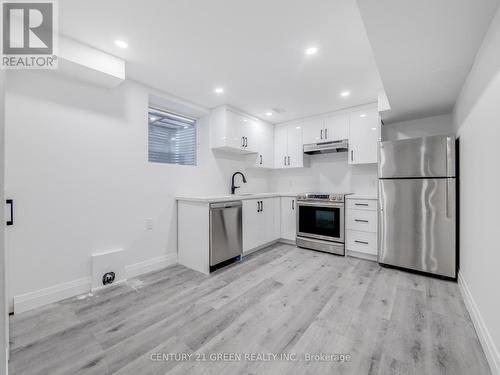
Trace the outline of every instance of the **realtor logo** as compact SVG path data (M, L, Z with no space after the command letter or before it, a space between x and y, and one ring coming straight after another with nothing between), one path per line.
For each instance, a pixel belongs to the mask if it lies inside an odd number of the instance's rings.
M2 25L1 67L4 69L53 69L57 68L57 56L56 52L57 42L57 5L55 0L33 0L30 2L15 0L3 0L1 5L2 19Z

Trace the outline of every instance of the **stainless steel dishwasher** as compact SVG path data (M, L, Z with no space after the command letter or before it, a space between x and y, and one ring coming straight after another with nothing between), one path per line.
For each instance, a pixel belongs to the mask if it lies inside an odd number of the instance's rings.
M210 256L209 263L211 267L240 256L242 253L242 201L232 201L230 202L210 203Z

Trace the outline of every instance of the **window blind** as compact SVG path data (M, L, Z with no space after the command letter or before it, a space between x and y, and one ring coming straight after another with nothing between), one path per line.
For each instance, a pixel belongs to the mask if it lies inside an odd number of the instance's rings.
M168 112L150 107L148 113L148 124L149 128L148 145L148 158L149 162L185 165L196 165L196 120L180 115Z

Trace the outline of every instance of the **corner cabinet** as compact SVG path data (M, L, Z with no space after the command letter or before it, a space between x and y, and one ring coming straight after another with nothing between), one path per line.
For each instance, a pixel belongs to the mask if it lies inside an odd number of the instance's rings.
M273 125L264 122L260 120L254 120L253 123L254 128L252 133L256 135L257 141L257 154L252 154L247 156L247 166L253 168L257 168L270 169L274 168L274 130Z
M292 168L299 168L304 166L303 142L302 139L302 126L295 124L285 124L281 125L276 125L274 129L274 166L277 169Z
M376 108L370 109L351 112L349 116L349 139L348 160L349 164L364 164L377 163L378 155L377 149L380 138L380 117Z
M257 153L259 149L259 125L257 120L241 113L226 106L221 106L213 110L210 116L210 147L213 149L219 149L238 153L242 154Z

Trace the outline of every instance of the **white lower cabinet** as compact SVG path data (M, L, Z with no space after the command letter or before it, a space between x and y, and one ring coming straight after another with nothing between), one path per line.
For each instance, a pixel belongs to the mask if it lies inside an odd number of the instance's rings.
M279 197L265 198L243 200L243 215L242 219L243 233L243 252L249 252L279 238L279 211Z
M378 246L377 233L378 229L377 206L377 201L374 199L352 199L348 198L346 214L346 239L345 244L348 255L361 257L375 260L378 253Z
M369 254L373 255L377 255L377 233L372 233L360 231L347 230L347 241L346 245L349 250Z
M296 197L281 197L280 212L281 210L280 231L280 238L291 241L296 241Z

